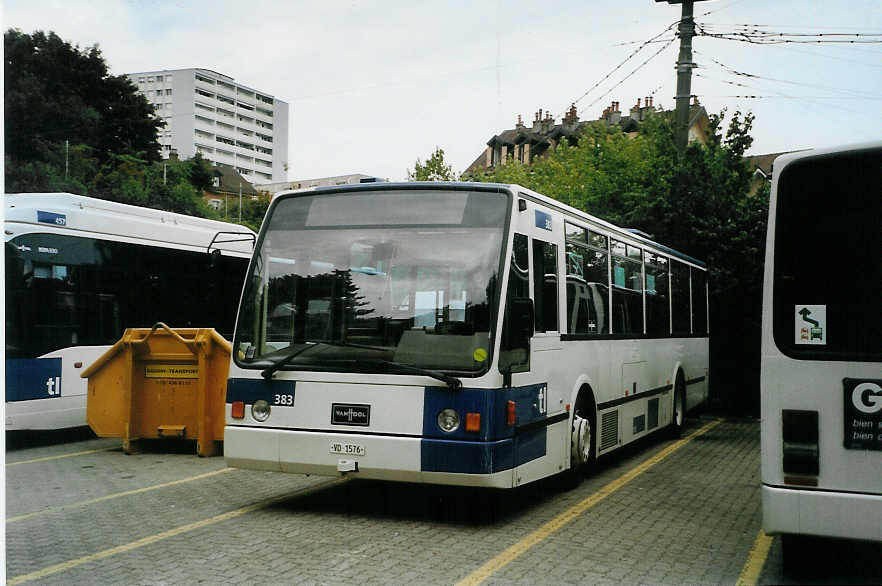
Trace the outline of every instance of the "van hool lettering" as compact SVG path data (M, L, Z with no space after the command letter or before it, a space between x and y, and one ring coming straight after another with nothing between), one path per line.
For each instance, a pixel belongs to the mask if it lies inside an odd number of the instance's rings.
M343 404L335 403L332 404L331 423L337 425L368 426L370 418L370 405Z

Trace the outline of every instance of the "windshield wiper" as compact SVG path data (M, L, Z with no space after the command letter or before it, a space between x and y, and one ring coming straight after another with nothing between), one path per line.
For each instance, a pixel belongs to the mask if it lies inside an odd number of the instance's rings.
M271 379L276 372L300 354L319 345L338 347L350 347L367 349L381 351L387 350L387 348L352 343L341 341L318 341L307 341L304 346L292 351L265 369L261 372L262 376L267 380Z
M381 359L335 359L326 361L330 363L350 362L354 364L361 364L380 365L397 369L404 372L409 372L430 377L445 383L451 391L456 391L462 388L462 381L457 378L438 371L401 363L389 360ZM319 345L323 345L339 347L354 347L381 351L388 349L381 347L349 343L347 342L315 341L293 351L283 357L260 373L267 380L271 379L277 371L303 352Z
M411 372L415 374L421 374L446 383L451 391L456 391L462 388L462 383L460 379L443 373L438 371L415 366L383 359L368 359L358 361L363 364L369 364L389 366L405 372Z

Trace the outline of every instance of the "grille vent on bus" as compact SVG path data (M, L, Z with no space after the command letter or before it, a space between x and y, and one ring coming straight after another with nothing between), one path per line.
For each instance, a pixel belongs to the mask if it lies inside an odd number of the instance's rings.
M648 403L647 429L652 429L657 427L659 422L659 398L654 398L656 399L651 399Z
M604 450L614 446L618 443L618 410L602 414L601 426L600 450Z

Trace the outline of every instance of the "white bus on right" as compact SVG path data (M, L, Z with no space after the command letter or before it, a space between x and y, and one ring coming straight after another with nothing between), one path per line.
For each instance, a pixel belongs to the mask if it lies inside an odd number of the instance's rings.
M761 384L761 444L763 527L767 534L781 534L785 567L794 565L808 537L827 537L882 542L882 141L865 144L784 155L776 160L770 203L764 282Z

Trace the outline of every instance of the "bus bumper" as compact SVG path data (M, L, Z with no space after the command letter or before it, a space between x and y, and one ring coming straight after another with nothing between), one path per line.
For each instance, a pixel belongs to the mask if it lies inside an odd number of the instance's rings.
M86 413L86 394L24 401L11 401L5 403L5 421L6 431L37 430L53 430L87 426Z
M792 534L874 541L882 541L882 495L857 494L818 490L808 490L774 487L763 484L762 489L763 519L763 529L768 534Z
M328 476L342 476L341 468L352 468L345 463L355 460L358 464L357 470L344 473L359 478L408 482L501 488L512 488L513 472L510 457L506 455L511 452L512 439L493 442L473 442L376 435L343 434L227 426L224 432L224 455L227 466L251 469ZM332 453L332 444L358 446L363 449L363 455L344 455Z

